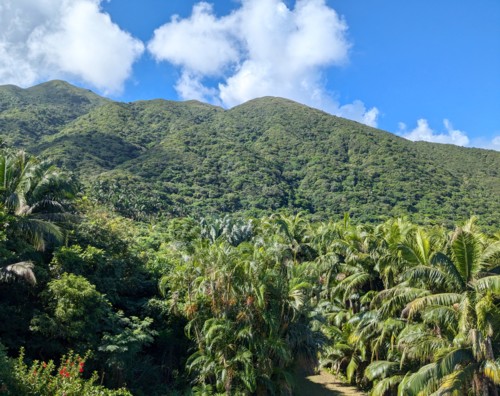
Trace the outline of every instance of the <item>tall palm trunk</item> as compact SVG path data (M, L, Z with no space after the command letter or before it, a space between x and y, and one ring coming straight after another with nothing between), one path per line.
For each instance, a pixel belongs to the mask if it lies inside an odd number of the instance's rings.
M486 336L486 337L483 343L485 354L486 359L492 361L495 359L494 356L493 348L491 338L490 336ZM491 391L491 395L494 396L498 396L498 392L496 384L491 381L490 379L485 376L484 377L484 386L486 389L486 393L490 387Z

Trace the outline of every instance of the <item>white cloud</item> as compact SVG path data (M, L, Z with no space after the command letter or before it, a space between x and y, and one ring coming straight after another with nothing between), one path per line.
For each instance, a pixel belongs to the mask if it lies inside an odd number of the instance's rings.
M375 126L378 113L376 108L367 110L361 101L342 106L331 98L326 91L322 71L328 67L345 64L348 59L350 44L346 36L347 24L333 9L328 7L324 0L297 0L294 9L289 9L281 0L243 0L240 8L227 15L220 17L215 15L211 6L204 2L195 5L191 16L185 19L174 16L170 22L157 29L147 48L158 61L166 61L181 68L181 76L176 86L178 94L184 99L197 98L230 107L254 98L264 96L281 96Z
M399 135L409 140L416 141L423 141L452 144L462 146L467 146L469 143L469 139L466 133L462 131L453 128L449 120L445 119L443 121L445 132L441 133L434 131L429 125L427 119L419 119L417 122L417 127L411 131L407 131L405 123L399 123Z
M3 0L0 9L0 83L9 83L27 87L38 81L50 78L75 78L86 82L106 93L117 93L121 91L124 81L131 75L132 65L144 51L144 44L121 29L100 9L101 0L45 0L41 1L23 0Z
M373 127L377 127L377 119L379 114L379 110L375 107L367 110L363 102L356 100L351 104L347 104L339 107L337 110L333 110L332 113L339 116L357 121Z
M494 150L499 151L500 151L500 135L495 137L494 137L491 142L491 146L489 147L485 147L485 148Z
M175 65L181 66L193 73L204 75L218 75L225 66L239 59L238 46L229 38L230 29L227 25L231 22L226 18L218 19L212 14L212 6L207 3L200 3L194 6L191 18L182 20L177 16L172 17L171 22L155 30L153 39L149 44L148 48L157 60L167 60Z
M191 99L202 101L206 101L206 98L213 98L216 94L216 90L205 86L197 79L192 76L188 71L184 71L175 86L175 88L181 97Z

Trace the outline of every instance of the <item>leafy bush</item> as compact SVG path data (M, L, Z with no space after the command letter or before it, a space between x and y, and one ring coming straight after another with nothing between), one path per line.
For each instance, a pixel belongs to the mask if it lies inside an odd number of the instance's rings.
M83 357L72 352L62 357L61 362L57 368L55 364L51 359L49 362L39 361L35 360L31 365L27 365L24 361L24 350L21 348L21 353L14 366L13 376L17 383L16 393L12 392L6 385L3 389L6 394L49 396L127 396L132 394L125 389L111 390L96 384L99 376L95 371L88 380L83 377L85 370L85 363L89 356L89 352Z

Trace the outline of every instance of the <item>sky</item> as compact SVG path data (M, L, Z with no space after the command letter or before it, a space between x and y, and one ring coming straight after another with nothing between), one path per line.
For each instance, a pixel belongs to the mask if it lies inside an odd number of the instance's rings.
M53 79L63 79L112 99L126 102L158 98L173 100L195 99L229 108L254 98L265 96L280 96L391 132L411 140L420 140L500 150L500 0L228 0L211 2L160 0L0 0L0 83L27 87Z

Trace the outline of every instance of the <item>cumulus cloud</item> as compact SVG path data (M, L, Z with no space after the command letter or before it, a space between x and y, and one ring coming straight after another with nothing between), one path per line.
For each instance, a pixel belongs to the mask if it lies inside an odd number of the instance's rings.
M491 146L489 147L485 147L487 148L495 150L500 151L500 135L495 137L492 139Z
M379 110L375 107L368 110L365 106L363 102L359 100L355 100L352 104L348 104L338 107L338 109L333 109L331 112L336 115L346 118L352 119L373 127L377 127L377 119L379 114Z
M399 124L399 135L409 140L416 141L423 141L452 144L462 146L467 146L469 143L469 138L465 132L453 128L453 127L449 120L445 119L443 121L445 131L441 133L434 131L429 125L427 119L419 119L417 122L417 127L409 132L404 122Z
M177 91L183 99L197 98L230 107L254 98L268 95L285 97L375 126L378 113L376 108L367 110L361 101L342 106L331 98L326 91L323 70L328 67L345 64L348 59L350 44L346 36L348 27L344 20L322 0L297 0L294 9L289 9L282 0L243 0L240 7L228 15L217 17L209 3L201 2L194 6L191 16L185 19L175 16L169 22L157 29L147 48L157 61L166 61L181 68L181 75L176 86Z
M148 47L157 60L167 60L175 65L181 66L190 72L202 75L218 75L225 66L238 60L239 56L237 44L231 40L229 36L231 29L228 25L231 21L227 18L217 19L212 13L212 6L207 3L200 3L194 6L190 19L181 20L178 16L174 16L170 23L164 25L155 31L154 36Z
M105 93L117 93L121 91L124 82L131 74L133 64L144 51L144 45L112 22L109 16L100 9L101 0L46 0L42 1L22 0L2 0L0 7L0 83L9 83L27 87L38 81L50 78L75 78L87 82Z

